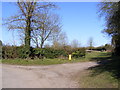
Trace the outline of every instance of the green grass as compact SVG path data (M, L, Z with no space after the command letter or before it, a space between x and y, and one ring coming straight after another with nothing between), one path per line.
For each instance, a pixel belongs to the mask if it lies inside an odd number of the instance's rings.
M111 75L112 74L108 72L104 72L99 74L95 76L90 75L92 74L92 71L86 71L82 73L82 76L79 76L78 80L79 80L80 87L85 88L118 88L118 80Z
M29 59L30 60L22 59L6 59L2 60L2 63L5 64L11 64L24 65L48 65L57 64L70 63L80 62L84 61L84 58L79 59L68 60L58 59L37 59L33 60Z
M69 60L59 59L37 59L33 60L29 59L30 60L24 59L6 59L2 60L2 63L5 64L10 64L15 65L13 64L20 65L47 65L58 64L71 63L83 62L87 61L89 61L84 58L80 58L78 59Z
M107 57L109 56L106 54L111 54L107 52L93 52L91 53L87 53L86 55L86 59L92 60L94 58Z
M98 63L99 65L88 69L88 70L79 73L78 76L77 80L79 81L80 87L85 88L118 88L119 84L117 83L120 83L119 81L120 79L120 71L119 73L120 69L119 67L120 65L120 57L116 56L111 56L111 53L103 52L97 53L93 52L95 53L89 53L89 55L87 55L87 58L91 61L95 61L100 63Z

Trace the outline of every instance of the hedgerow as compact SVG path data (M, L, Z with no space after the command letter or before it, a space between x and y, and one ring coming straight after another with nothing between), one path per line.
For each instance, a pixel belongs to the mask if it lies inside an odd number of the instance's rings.
M32 46L30 50L31 52L29 57L32 59L37 58L41 59L46 58L52 58L50 59L56 58L60 58L60 57L64 58L68 58L68 55L71 54L73 58L77 58L85 56L85 48L79 48L65 49L64 48L60 49L48 48L32 48ZM24 59L28 57L27 54L28 56L26 49L25 50L24 46L3 46L2 49L2 58L5 59L14 58L12 59L16 58L20 58Z

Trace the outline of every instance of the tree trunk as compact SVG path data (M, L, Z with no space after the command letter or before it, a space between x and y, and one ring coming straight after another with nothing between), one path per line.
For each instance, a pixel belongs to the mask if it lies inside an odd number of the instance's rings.
M115 44L115 55L120 56L120 38L119 36L115 42L116 46Z
M25 36L25 46L27 57L29 57L30 53L30 40L31 30L30 26L31 28L31 24L30 17L28 17L26 21L26 25Z
M44 48L43 47L44 42L42 41L40 45L40 48Z

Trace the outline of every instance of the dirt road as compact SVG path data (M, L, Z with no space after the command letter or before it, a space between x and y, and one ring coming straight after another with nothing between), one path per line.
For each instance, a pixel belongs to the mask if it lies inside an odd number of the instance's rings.
M80 63L66 64L53 65L43 66L27 66L11 65L2 65L2 87L5 88L76 88L78 87L78 83L75 81L74 81L72 77L79 72L80 72L88 68L89 67L97 65L97 63L93 62L84 62Z

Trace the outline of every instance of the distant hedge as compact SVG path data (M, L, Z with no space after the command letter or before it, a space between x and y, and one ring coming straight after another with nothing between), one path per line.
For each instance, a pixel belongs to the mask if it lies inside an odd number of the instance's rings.
M31 53L29 57L32 59L37 58L41 59L46 58L60 58L64 59L68 58L68 55L71 54L72 54L73 59L74 58L77 58L85 56L85 48L79 48L67 49L69 50L65 49L61 49L47 48L41 48L43 49L39 48L32 48L31 46ZM12 59L17 58L25 58L23 59L27 58L27 54L28 56L26 49L25 50L24 46L3 46L2 49L2 58L5 59L14 58Z

